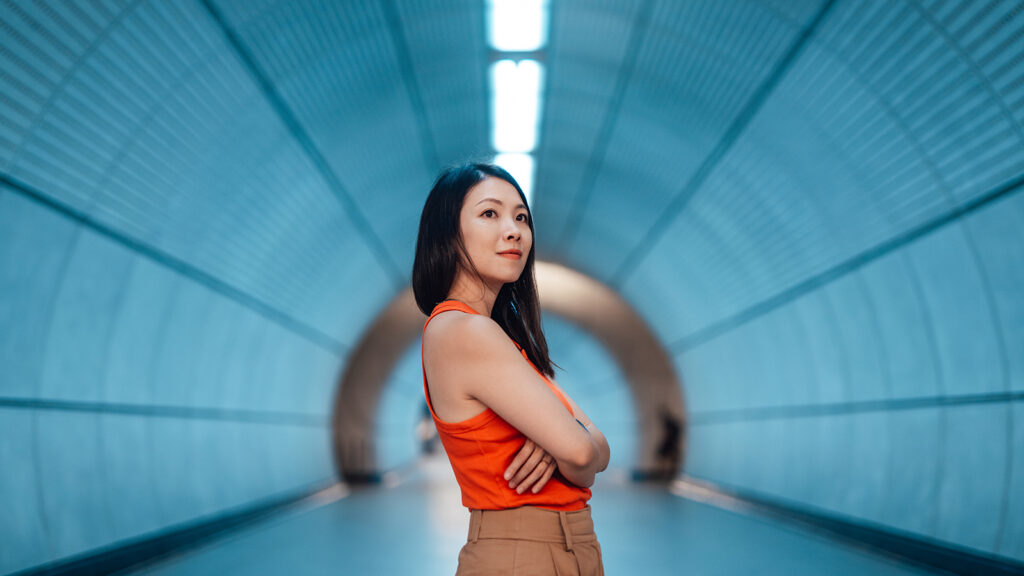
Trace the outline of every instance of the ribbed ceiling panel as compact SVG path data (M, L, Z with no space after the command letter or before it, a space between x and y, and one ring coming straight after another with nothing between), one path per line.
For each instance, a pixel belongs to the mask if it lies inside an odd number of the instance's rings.
M376 233L382 239L401 273L409 273L418 215L415 211L394 211L396 199L405 198L411 205L421 202L439 164L465 157L468 151L485 152L486 122L482 8L455 11L424 3L354 2L279 2L259 12L250 11L245 2L217 1L229 25L270 81Z
M928 0L920 3L924 9L921 16L932 22L962 60L970 63L974 73L984 79L987 89L997 94L1003 110L1013 116L1019 129L1024 123L1024 76L1021 53L1024 48L1024 34L1018 21L1024 12L1024 4L1012 1L990 2L984 5L966 0L951 2L939 2Z
M802 26L813 19L815 15L821 8L822 4L821 0L756 0L758 4L774 12L779 18L789 21L791 25L798 26Z
M1024 135L985 72L973 60L989 52L999 39L976 39L990 32L983 18L973 18L959 27L948 29L928 13L916 9L911 5L876 2L845 5L837 11L837 20L848 24L831 26L820 40L836 51L862 84L880 100L888 113L901 125L928 166L931 178L938 180L944 191L958 201L968 200L1009 179L1024 162ZM983 5L974 3L970 11L983 12Z
M648 32L644 34L629 87L625 92L596 180L584 194L586 204L573 206L582 212L583 221L569 245L563 246L570 262L597 277L608 281L657 218L723 136L730 125L796 39L799 31L771 11L754 4L725 4L718 2L664 2L653 5Z
M436 160L443 165L463 160L470 156L486 155L490 150L488 108L489 89L487 49L484 30L484 3L477 0L398 0L396 4L408 45L415 81L422 98L430 134L436 147Z
M935 20L903 4L858 2L838 4L810 45L781 82L739 140L645 258L626 289L655 322L669 343L733 316L866 251L954 210L957 205L993 190L1019 174L1024 162L1024 143L1016 136L1019 129L976 68L961 57L967 50L949 50L950 35L932 25ZM672 287L671 297L695 304L668 311L646 294L652 283ZM966 28L956 32L957 37L970 35ZM981 27L982 19L968 19Z
M581 209L573 204L577 196L590 184L583 179L596 147L602 146L601 135L609 114L615 115L616 105L612 102L623 66L640 3L568 1L552 4L552 30L548 52L547 96L544 102L541 139L538 155L538 171L534 197L535 224L540 239L538 249L541 257L550 258L562 250L558 243L566 221Z
M311 159L298 145L201 4L152 2L95 14L70 8L37 13L6 7L3 17L18 34L2 34L5 86L3 171L108 229L188 264L292 318L346 343L393 288ZM339 282L354 284L345 296L365 305L339 307L336 296L323 300Z

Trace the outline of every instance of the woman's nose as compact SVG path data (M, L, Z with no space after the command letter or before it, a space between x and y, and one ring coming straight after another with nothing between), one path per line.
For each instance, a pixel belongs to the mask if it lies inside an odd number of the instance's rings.
M519 240L521 236L521 232L513 225L512 227L506 229L506 239L515 240Z

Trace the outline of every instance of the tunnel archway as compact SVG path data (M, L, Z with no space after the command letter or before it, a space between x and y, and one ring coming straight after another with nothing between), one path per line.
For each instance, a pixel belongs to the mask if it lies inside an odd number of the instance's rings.
M641 316L618 294L593 278L557 264L537 262L536 275L543 311L560 316L591 334L608 350L626 378L632 397L638 425L633 474L637 478L671 478L685 460L687 420L681 385L670 357ZM380 396L391 372L409 345L420 336L424 320L410 288L400 293L377 318L354 349L338 384L332 415L332 434L334 461L338 474L347 481L357 483L378 481L383 470L378 469L374 425ZM666 415L679 424L680 453L675 465L669 470L657 453L666 430L663 420Z

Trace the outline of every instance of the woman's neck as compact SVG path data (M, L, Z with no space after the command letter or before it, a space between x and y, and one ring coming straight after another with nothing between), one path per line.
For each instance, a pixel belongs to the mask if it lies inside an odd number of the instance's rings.
M479 313L490 317L497 294L497 290L492 289L475 278L471 280L463 274L458 274L446 298L463 302Z

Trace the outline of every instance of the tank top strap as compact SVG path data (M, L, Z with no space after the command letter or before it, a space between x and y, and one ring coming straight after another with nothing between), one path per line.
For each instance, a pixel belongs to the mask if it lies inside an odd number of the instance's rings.
M427 324L434 317L440 313L453 310L457 310L472 314L480 314L478 312L468 305L463 302L456 300L444 300L436 305L432 311L427 321ZM424 329L426 326L425 322Z
M446 311L457 310L472 314L481 314L463 302L456 300L446 300L437 304L431 313L424 325L424 332L429 321L439 314ZM529 358L524 348L520 345L514 339L510 339L520 353L529 361Z
M456 300L444 300L436 305L423 325L423 332L424 336L428 324L436 316L444 312L455 310L471 314L480 314L472 308L463 302ZM445 426L456 426L474 421L488 413L494 413L489 409L476 417L462 423L446 423L438 417L434 411L431 401L425 368L425 363L422 359L422 340L421 343L421 365L426 403L434 421Z
M513 339L509 338L516 347L522 356L536 373L544 380L546 384L570 413L572 412L571 406L564 394L546 375L536 368L525 349ZM423 327L424 335L427 325L432 319L439 314L447 311L456 310L472 314L480 314L470 306L458 300L444 300L435 306ZM421 350L421 364L424 381L424 390L429 410L435 418L427 384L425 366L422 362L422 348Z

